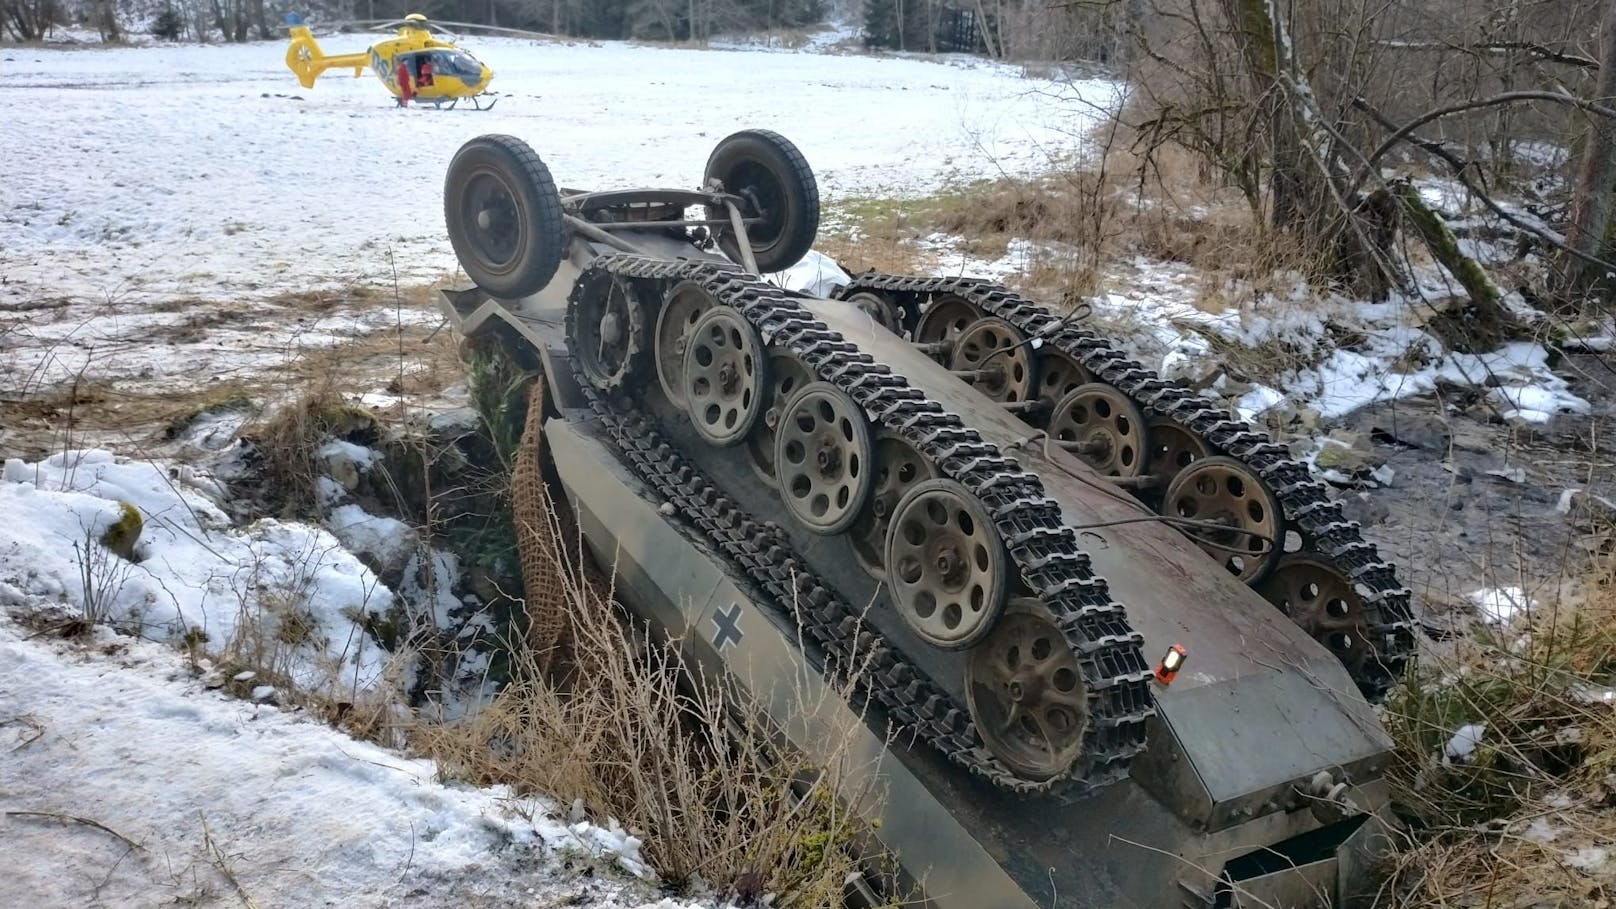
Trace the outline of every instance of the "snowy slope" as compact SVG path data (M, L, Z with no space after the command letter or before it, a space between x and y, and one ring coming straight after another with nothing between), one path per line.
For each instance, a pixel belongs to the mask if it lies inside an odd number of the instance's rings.
M0 867L22 869L0 887L0 907L159 906L213 894L235 902L224 865L258 906L521 905L580 896L585 906L633 905L647 896L647 885L620 873L593 882L567 870L615 863L643 874L637 840L577 819L560 820L552 805L499 790L442 785L433 765L352 739L281 705L296 701L280 684L383 711L399 697L384 686L399 661L358 625L358 610L383 610L395 597L355 555L363 551L384 563L406 557L414 533L399 521L371 518L351 505L334 511L333 534L306 524L265 520L238 528L224 515L221 484L191 466L124 458L96 450L64 452L34 464L11 458L0 472L0 759ZM132 562L108 554L98 541L128 507L143 516ZM105 623L65 641L81 617ZM182 637L195 651L195 666L179 649Z
M565 905L679 909L687 904L652 900L649 886L619 871L595 874L589 866L609 867L615 849L635 859L635 844L617 832L557 819L549 804L436 781L434 766L352 739L311 721L202 690L173 651L101 630L93 648L30 635L0 612L0 835L0 865L7 869L0 904L21 907L218 905L378 907L400 905L427 907Z

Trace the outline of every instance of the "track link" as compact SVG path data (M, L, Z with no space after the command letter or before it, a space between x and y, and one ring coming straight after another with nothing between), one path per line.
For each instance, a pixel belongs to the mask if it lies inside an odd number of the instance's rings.
M582 380L596 411L637 472L718 546L733 563L798 620L866 697L883 707L899 728L930 744L958 765L1004 789L1030 795L1068 784L1094 789L1125 777L1130 759L1144 748L1146 721L1155 713L1148 682L1153 677L1121 604L1114 602L1038 480L935 402L825 326L788 294L728 264L665 260L621 253L596 259L574 285L567 318L570 343L579 302L603 291L613 277L664 285L691 280L746 317L768 344L785 348L857 402L872 422L899 434L946 476L964 484L992 517L1024 584L1049 608L1079 664L1087 687L1089 722L1082 755L1066 774L1044 782L1018 778L986 750L964 707L862 620L862 615L815 575L776 527L752 519L660 436L653 422L624 393L607 398Z
M981 279L910 277L872 273L856 275L852 283L836 291L839 299L864 291L887 295L916 315L923 301L936 294L952 294L969 301L986 314L1008 321L1022 332L1073 357L1094 376L1118 389L1149 417L1160 417L1195 435L1214 452L1236 458L1255 471L1278 497L1288 525L1301 534L1304 551L1330 564L1352 583L1362 599L1374 654L1351 668L1354 680L1366 696L1377 701L1392 687L1415 652L1414 622L1411 613L1411 592L1397 580L1393 566L1381 558L1375 546L1362 539L1358 523L1346 520L1339 503L1329 500L1325 487L1304 464L1291 458L1288 451L1262 432L1233 417L1219 403L1198 392L1170 383L1123 353L1108 340L1050 312L1047 308L998 284Z

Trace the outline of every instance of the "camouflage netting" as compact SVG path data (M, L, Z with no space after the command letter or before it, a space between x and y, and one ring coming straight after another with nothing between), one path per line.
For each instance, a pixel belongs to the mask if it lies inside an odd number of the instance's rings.
M568 608L562 566L559 561L560 543L551 500L540 469L543 441L542 430L545 387L544 378L541 374L532 381L522 439L516 453L511 477L512 513L524 589L525 609L529 624L529 643L542 662L549 663L562 643L567 627Z

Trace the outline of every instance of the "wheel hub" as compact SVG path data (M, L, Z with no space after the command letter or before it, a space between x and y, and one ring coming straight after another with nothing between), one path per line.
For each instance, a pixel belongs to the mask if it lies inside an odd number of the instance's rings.
M964 561L955 542L951 541L939 545L934 562L939 576L945 584L952 590L958 590L963 579L964 571Z
M704 440L719 446L733 445L745 439L761 414L767 361L761 354L762 346L755 330L737 311L725 306L717 306L710 309L696 321L688 333L683 362L683 395L695 430Z
M1031 358L1023 336L1015 327L1000 319L990 317L977 320L963 329L957 337L947 365L989 397L997 401L1018 402L1027 400L1033 387Z
M1047 609L1036 600L1016 599L1008 605L992 633L971 652L966 668L967 707L987 749L1020 776L1032 779L1051 779L1067 771L1080 755L1089 724L1087 690L1076 657Z
M873 453L869 428L861 408L849 397L830 383L814 382L802 387L785 405L775 434L774 467L788 512L811 531L822 534L842 533L855 521L866 504L872 485Z
M1099 472L1110 476L1131 477L1139 475L1145 464L1145 423L1136 406L1117 390L1103 383L1091 383L1074 388L1056 404L1049 425L1050 435Z
M568 319L576 319L576 353L583 372L593 385L606 392L613 392L629 381L639 367L647 348L645 313L633 285L615 277L610 277L589 288L580 297Z
M1167 489L1162 508L1164 514L1218 525L1227 529L1213 530L1187 526L1182 529L1245 583L1255 584L1267 576L1280 557L1279 542L1284 540L1283 519L1277 499L1262 481L1242 462L1226 456L1217 456L1195 461L1180 471Z
M884 563L889 573L894 606L915 633L938 648L953 650L969 648L990 632L1004 604L1008 588L1005 553L998 533L976 499L959 482L934 478L913 485L899 503L888 528Z

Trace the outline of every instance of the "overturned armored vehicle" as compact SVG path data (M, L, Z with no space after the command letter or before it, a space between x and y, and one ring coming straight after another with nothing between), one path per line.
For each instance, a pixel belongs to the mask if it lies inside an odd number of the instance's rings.
M1386 806L1390 744L1369 706L1395 679L1413 650L1408 593L1301 463L1200 396L1161 380L1073 319L982 280L861 275L823 300L764 280L805 257L816 234L820 202L811 169L790 141L767 131L744 131L716 146L699 190L559 190L533 150L510 136L479 136L458 150L445 181L445 210L454 250L475 287L442 293L445 312L464 336L501 333L541 363L550 394L543 436L566 503L626 604L691 647L693 657L764 701L794 745L813 755L833 722L853 724L886 793L876 834L902 871L848 883L866 901L893 887L939 909L1010 907L1343 907L1367 904ZM806 715L796 700L831 688L853 666L852 701Z

